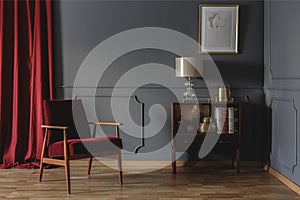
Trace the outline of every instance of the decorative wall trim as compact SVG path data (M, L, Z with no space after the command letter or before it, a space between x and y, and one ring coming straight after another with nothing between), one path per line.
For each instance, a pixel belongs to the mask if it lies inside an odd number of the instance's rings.
M140 144L134 148L134 153L138 153L138 152L141 148L145 146L145 142L144 127L145 122L144 117L145 116L144 109L145 106L143 102L142 102L138 99L137 95L129 96L108 96L102 95L104 96L95 95L97 96L82 95L78 95L74 97L75 99L80 98L130 98L134 99L136 103L140 104L140 110L141 108L140 117L141 122L140 137Z
M283 163L279 160L275 158L277 157L272 157L272 151L271 153L271 157L276 159L279 164L283 167L288 170L292 173L294 173L295 168L297 167L298 161L297 159L298 155L297 156L298 149L297 145L298 145L297 141L298 125L298 110L296 106L295 101L294 99L282 98L272 98L270 103L270 107L271 107L273 111L276 109L275 105L276 105L275 101L282 102L290 102L292 107L295 112L296 119L295 120L295 130L294 134L295 140L294 138L295 144L295 155L294 162L292 166L288 166L284 163ZM273 119L274 121L274 112L273 112L272 113L272 134L273 132L272 136L274 135L275 131L273 126L274 124Z
M140 145L135 148L134 153L138 153L138 152L141 148L145 146L145 142L143 141L145 141L144 130L144 110L145 104L143 103L138 99L136 95L135 94L134 98L136 102L140 104L141 108L141 114L140 112L141 122L141 130Z
M137 87L128 87L122 86L124 87L117 86L119 87L109 86L94 87L88 86L78 86L80 87L67 86L61 85L63 86L54 86L58 89L74 89L72 88L81 89L117 89L134 89ZM143 86L138 88L142 89L168 89L168 88L161 86ZM250 88L242 88L232 87L229 89L234 90L262 90L262 88L254 88L256 87ZM186 89L186 87L185 86L179 87L168 87L171 89ZM207 87L203 86L195 86L192 88L199 89L207 89ZM209 89L216 89L216 90L220 87L212 87Z
M264 88L265 92L266 90L275 91L281 91L296 92L300 92L300 89L294 89L280 88L265 87Z
M269 70L270 70L270 66L271 60L270 52L271 46L270 48L271 42L271 35L270 30L271 30L270 26L271 18L270 12L271 8L270 1L264 1L264 19L265 23L264 32L264 41L265 39L264 46L264 52L265 54L264 59L265 63L264 61L265 66L263 66Z
M274 75L271 62L273 61L270 61L269 72L270 70L270 75L272 80L300 80L300 77L296 76L281 76L283 77L276 76ZM270 56L271 58L271 55Z
M269 52L269 66L268 68L270 72L271 79L274 80L285 80L289 79L292 80L296 80L300 79L300 76L275 76L274 69L272 69L272 47L272 42L271 38L272 34L272 25L271 21L272 17L272 0L269 0L269 14L268 18L269 28L269 46L268 44Z

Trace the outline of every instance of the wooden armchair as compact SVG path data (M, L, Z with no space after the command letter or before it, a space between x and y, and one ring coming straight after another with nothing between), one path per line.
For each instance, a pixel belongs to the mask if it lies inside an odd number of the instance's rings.
M66 180L68 193L71 193L70 176L70 169L69 160L76 159L89 158L88 165L88 175L90 174L93 157L105 157L118 160L119 174L119 180L121 185L123 183L122 174L122 159L121 157L122 141L119 137L119 129L120 123L100 122L89 123L94 125L94 131L91 135L89 126L81 100L45 100L43 104L45 124L41 126L45 131L40 164L40 173L39 180L41 183L43 172L44 164L52 164L66 167L65 168ZM96 125L115 126L116 136L101 137L95 138Z

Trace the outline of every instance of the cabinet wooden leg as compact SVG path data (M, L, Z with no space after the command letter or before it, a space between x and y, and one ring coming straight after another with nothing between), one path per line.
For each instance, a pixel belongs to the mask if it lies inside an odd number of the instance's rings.
M172 164L172 173L175 174L176 174L176 161L173 161Z
M237 173L241 172L240 171L240 148L237 148L236 153L236 159L237 169Z
M172 173L175 174L176 174L176 152L174 148L172 151Z

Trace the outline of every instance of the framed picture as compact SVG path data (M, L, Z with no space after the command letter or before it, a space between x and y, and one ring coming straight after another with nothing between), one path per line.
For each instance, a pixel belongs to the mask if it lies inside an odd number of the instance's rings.
M199 47L200 53L221 54L238 54L238 27L239 9L239 5L221 4L200 4L199 7Z

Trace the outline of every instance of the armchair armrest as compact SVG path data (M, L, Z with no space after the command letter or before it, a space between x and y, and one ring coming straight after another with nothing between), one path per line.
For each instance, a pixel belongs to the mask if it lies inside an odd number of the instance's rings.
M61 130L63 134L64 140L64 146L68 145L67 144L67 129L69 128L68 126L48 125L41 125L41 128L45 129L45 134L44 138L43 145L42 149L45 149L47 144L48 136L48 129L54 129ZM44 151L42 154L42 159L40 160L43 160L44 155ZM45 157L44 159L46 159Z
M69 128L68 126L59 126L45 125L41 125L41 128L54 129L56 129L65 130Z
M123 124L120 123L110 122L90 122L88 123L94 125L93 133L92 137L95 137L96 133L96 125L100 125L111 126L115 126L116 130L115 129L116 137L119 138L119 126Z
M122 125L122 123L108 122L89 122L89 124L99 125L114 126L118 126Z

